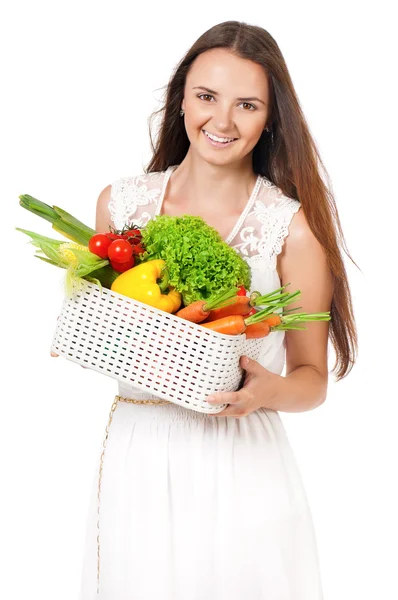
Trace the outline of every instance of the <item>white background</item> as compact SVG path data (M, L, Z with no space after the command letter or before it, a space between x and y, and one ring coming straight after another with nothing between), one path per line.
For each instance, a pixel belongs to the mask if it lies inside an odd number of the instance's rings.
M393 86L396 73L392 3L280 2L185 2L145 3L74 0L62 3L37 0L33 3L16 1L2 14L0 37L3 70L1 99L2 205L6 245L3 249L2 288L2 366L1 461L3 492L1 496L1 596L10 600L40 596L41 600L70 600L78 596L88 504L96 463L117 384L113 380L60 358L50 358L49 350L62 297L63 272L33 258L34 249L16 226L53 236L50 225L19 207L18 196L26 192L50 204L58 204L94 228L96 199L103 188L120 177L141 173L150 158L148 117L157 107L173 69L200 34L219 22L232 19L262 26L275 38L285 58L308 122L330 176L348 248L361 271L344 255L351 286L360 342L359 358L351 374L337 385L331 380L325 405L309 413L281 414L299 464L313 514L319 549L325 600L388 599L398 598L397 565L396 421L395 322L395 278L397 203L396 169L397 99Z

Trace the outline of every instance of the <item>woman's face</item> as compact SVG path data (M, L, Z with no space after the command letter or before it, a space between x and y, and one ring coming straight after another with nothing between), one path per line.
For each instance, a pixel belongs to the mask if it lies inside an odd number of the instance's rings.
M250 60L237 57L225 49L216 48L200 54L192 65L186 79L182 107L185 112L185 124L187 135L191 144L190 150L196 152L206 160L214 164L226 164L240 161L253 150L267 124L269 105L269 87L267 77L262 67ZM223 138L223 142L212 143L207 134ZM232 138L235 140L226 142Z

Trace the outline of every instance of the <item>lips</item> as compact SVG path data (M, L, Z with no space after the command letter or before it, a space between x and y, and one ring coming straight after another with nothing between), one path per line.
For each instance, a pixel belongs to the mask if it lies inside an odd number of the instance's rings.
M207 135L206 136L205 130L202 130L204 136L207 141L207 143L211 145L214 148L225 148L229 147L234 144L237 139L232 140L234 141L228 142L217 142L213 140Z
M232 136L228 136L222 135L212 134L211 132L207 132L209 131L202 129L204 130L202 130L205 135L208 134L210 134L206 137L209 137L209 135L213 135L216 137L221 138L228 139L232 142L238 140ZM231 143L229 142L217 142L220 143ZM218 140L214 140L212 141L216 141Z

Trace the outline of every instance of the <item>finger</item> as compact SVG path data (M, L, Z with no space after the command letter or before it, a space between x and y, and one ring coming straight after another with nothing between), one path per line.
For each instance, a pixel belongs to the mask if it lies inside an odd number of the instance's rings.
M243 416L243 415L240 410L236 406L232 405L233 406L228 406L222 411L218 413L211 413L210 412L211 416L218 417L232 417L239 418Z
M223 404L235 404L240 401L241 401L241 397L240 392L218 392L220 393L213 394L207 397L206 400L208 402L212 405Z
M245 355L240 356L240 366L244 369L247 376L261 375L268 371L258 361L251 359Z
M242 355L239 360L241 368L245 369L249 364L250 360L246 355Z

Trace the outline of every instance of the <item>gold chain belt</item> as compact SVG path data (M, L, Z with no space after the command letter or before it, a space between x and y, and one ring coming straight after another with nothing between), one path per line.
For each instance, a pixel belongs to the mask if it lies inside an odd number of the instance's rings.
M109 435L109 431L113 416L115 410L119 401L137 404L159 405L170 404L170 402L165 400L139 400L126 398L116 395L112 405L107 426L105 432L105 437L103 441L103 447L100 459L98 486L98 505L97 512L98 516L97 525L97 594L99 594L100 564L100 534L99 530L100 502L101 485L104 456Z
M125 398L117 395L116 397L115 395L115 400L118 400L124 402L138 404L139 404L160 405L172 403L170 401L164 400L141 400Z

